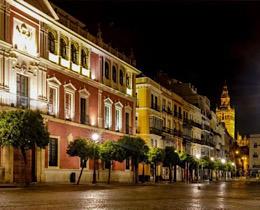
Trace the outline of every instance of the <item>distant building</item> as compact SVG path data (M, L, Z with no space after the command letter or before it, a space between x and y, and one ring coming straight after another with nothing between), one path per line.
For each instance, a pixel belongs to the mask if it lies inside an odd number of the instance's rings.
M221 101L220 105L216 110L217 117L219 120L220 121L225 123L225 126L227 130L232 138L235 138L235 109L231 107L230 102L230 97L228 91L227 85L225 83L221 96Z
M250 175L255 176L257 173L260 174L260 134L251 134L249 139L249 167Z

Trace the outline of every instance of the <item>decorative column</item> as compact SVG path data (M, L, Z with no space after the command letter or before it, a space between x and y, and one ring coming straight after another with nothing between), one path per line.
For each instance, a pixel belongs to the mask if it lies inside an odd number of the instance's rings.
M101 128L103 127L103 123L102 108L102 103L103 105L102 96L102 92L103 92L102 90L98 90L98 127Z

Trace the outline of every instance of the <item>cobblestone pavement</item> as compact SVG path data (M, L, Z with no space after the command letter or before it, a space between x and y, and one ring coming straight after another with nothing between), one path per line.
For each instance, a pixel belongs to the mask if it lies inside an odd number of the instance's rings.
M84 209L107 210L148 210L152 209L165 210L182 210L186 209L191 210L211 209L260 210L260 183L252 182L237 181L233 182L225 182L206 184L186 184L182 183L168 184L131 186L127 185L99 185L95 186L89 185L38 185L25 188L0 188L0 209L24 209L29 210L52 209Z

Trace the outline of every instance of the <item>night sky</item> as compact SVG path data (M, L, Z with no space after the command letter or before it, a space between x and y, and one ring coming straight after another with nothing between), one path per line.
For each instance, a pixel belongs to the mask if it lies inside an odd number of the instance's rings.
M253 3L232 1L189 1L185 0L175 1L129 1L117 0L111 1L91 0L53 0L54 3L86 24L89 32L96 35L99 22L102 29L104 42L111 43L113 47L129 54L132 47L137 61L137 67L147 75L153 77L159 69L169 73L172 77L185 82L190 82L198 88L198 92L209 97L211 101L213 110L218 102L225 79L228 85L232 103L236 110L236 130L243 134L260 133L260 25L260 2Z

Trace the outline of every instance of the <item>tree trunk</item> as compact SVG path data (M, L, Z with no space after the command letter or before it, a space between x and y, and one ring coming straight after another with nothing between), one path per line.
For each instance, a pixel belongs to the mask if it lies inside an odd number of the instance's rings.
M169 165L169 181L171 184L172 180L172 167L173 166Z
M145 163L143 162L142 176L142 183L146 182L145 181L145 173L144 166L145 168Z
M155 162L154 164L154 181L156 184L157 180L157 166Z
M93 178L92 183L95 184L96 184L96 160L94 157L94 161L93 174Z
M111 169L112 161L110 161L108 175L108 179L107 183L110 184L111 176Z
M83 172L84 166L83 167L82 165L81 170L77 183L77 185L79 185L81 177Z
M26 150L23 148L21 148L21 150L24 162L24 177L25 185L28 186L29 185L29 181L27 179L27 165Z
M174 168L174 182L178 181L177 180L177 165L175 163Z
M138 184L138 163L135 163L135 168L134 166L135 170L135 184Z

